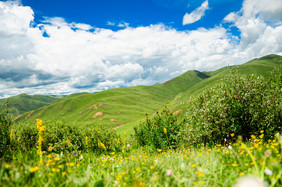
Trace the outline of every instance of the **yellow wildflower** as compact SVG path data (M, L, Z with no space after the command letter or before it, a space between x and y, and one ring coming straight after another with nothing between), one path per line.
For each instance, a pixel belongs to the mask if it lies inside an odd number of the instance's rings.
M49 146L48 149L49 152L53 151L52 150L52 146Z
M157 149L158 152L162 152L162 149Z
M167 130L168 129L164 128L164 133L167 134Z
M10 140L12 143L13 139L13 129L11 129L10 136Z
M231 137L235 137L233 136L236 134L232 133L230 135Z
M54 159L55 161L59 161L61 159L59 157L55 157Z
M31 167L30 170L31 173L38 171L39 171L39 167L37 166L33 167Z

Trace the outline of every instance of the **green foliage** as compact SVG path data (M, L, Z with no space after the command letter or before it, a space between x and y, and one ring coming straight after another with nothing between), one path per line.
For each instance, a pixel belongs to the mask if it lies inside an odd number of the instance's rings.
M233 72L230 77L226 78L223 83L206 90L199 94L198 98L190 100L190 107L187 113L187 123L184 129L183 134L186 143L210 143L230 141L234 138L229 134L241 135L245 139L249 139L251 135L257 135L263 129L265 133L265 138L268 138L277 132L281 132L282 129L281 124L282 109L281 102L281 68L279 75L273 76L270 80L266 81L263 77L255 75L247 76L240 75Z
M57 121L50 121L42 124L46 126L46 132L42 146L42 151L48 151L50 146L55 153L66 152L70 152L77 151L86 150L96 151L102 149L98 145L98 141L102 142L105 146L107 150L115 150L116 146L115 141L119 138L117 135L115 130L107 127L102 126L98 126L92 129L86 129L79 126L72 125ZM18 124L15 128L15 140L13 143L14 149L25 150L29 150L38 147L38 134L36 126L36 123L25 123L23 124ZM86 143L86 135L88 138L88 143Z
M5 110L1 110L1 107L0 110L0 159L10 147L10 140L12 120L10 115L9 114L7 104Z
M156 113L154 118L149 119L148 116L145 122L141 122L138 126L134 127L135 135L134 135L137 142L140 146L149 146L155 149L160 149L165 150L169 148L173 148L174 149L178 147L179 145L179 138L178 138L180 127L182 126L183 122L184 121L178 122L178 121L176 116L170 111L166 108L159 114L158 110Z

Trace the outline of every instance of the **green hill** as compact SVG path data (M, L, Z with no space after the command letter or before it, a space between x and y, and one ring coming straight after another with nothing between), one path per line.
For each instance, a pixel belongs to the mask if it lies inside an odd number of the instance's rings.
M146 113L150 114L161 108L168 103L179 93L188 89L195 84L203 80L207 76L203 76L200 72L193 71L189 71L184 74L166 83L152 86L140 86L125 88L120 88L112 89L96 93L89 93L73 94L63 98L51 104L25 114L17 118L17 122L29 121L33 121L38 118L45 120L62 120L68 122L72 122L90 127L98 124L105 125L118 126L143 119Z
M22 115L18 117L17 122L32 121L38 118L42 119L43 121L52 120L61 120L66 122L70 122L87 127L91 127L98 124L103 125L109 125L113 127L119 127L119 131L132 130L133 125L136 124L145 117L145 113L151 114L168 104L171 110L182 110L183 116L188 106L187 101L190 97L196 96L198 92L220 82L225 77L229 75L230 71L230 67L225 67L218 70L210 72L189 71L173 79L162 84L158 84L151 86L140 86L125 88L120 88L108 90L96 93L87 93L73 94L65 97L53 103ZM238 67L239 72L246 74L256 73L268 77L270 73L275 67L279 67L282 63L282 57L275 55L269 55L262 58L252 60Z
M0 106L4 106L8 101L9 111L9 112L17 116L26 112L34 110L39 108L45 105L52 103L62 97L63 96L51 96L37 95L33 95L22 94L8 98L0 100Z
M231 72L231 68L234 69L238 69L238 72L242 74L248 75L255 74L261 75L266 78L269 78L270 74L274 69L275 68L279 68L282 64L282 56L274 55L268 55L261 58L255 59L254 59L246 63L241 65L228 67L224 67L215 71L209 72L205 72L205 74L210 76L210 77L194 85L187 90L177 95L173 101L170 104L172 110L180 110L178 109L186 110L188 106L186 102L190 97L194 97L201 91L205 89L213 86L216 84L222 82L225 77L229 76Z

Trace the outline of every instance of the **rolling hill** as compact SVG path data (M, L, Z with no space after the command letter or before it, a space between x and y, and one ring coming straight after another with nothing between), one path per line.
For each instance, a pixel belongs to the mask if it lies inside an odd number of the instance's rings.
M157 110L168 104L170 108L175 111L180 109L184 111L183 116L188 106L186 102L189 97L194 97L200 91L216 84L223 80L223 78L229 75L230 71L230 67L225 67L218 70L210 72L189 71L177 77L162 84L158 84L153 86L138 86L126 88L118 88L95 93L85 93L73 94L60 99L50 104L24 114L17 118L17 122L33 121L38 118L42 119L43 121L54 120L60 120L73 123L87 127L92 127L98 124L103 125L109 125L113 127L119 127L118 131L132 130L133 125L136 124L145 117L145 113L152 114ZM249 74L256 73L268 77L273 69L282 65L282 57L277 55L269 55L261 58L252 60L242 65L237 66L240 73L245 74Z
M45 105L47 105L63 97L64 96L51 96L37 95L33 95L22 94L8 98L0 100L0 106L4 106L8 101L9 111L10 113L16 116L23 114L23 113L37 109Z

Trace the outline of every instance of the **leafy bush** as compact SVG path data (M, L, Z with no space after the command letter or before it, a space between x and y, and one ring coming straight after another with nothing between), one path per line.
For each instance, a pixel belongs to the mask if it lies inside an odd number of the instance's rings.
M187 113L187 123L182 134L186 143L190 144L203 143L214 143L216 142L223 143L227 141L232 141L236 136L240 135L245 139L249 139L253 135L259 135L260 130L264 131L265 138L268 138L276 132L281 132L281 112L282 108L281 103L281 68L279 74L271 78L267 81L262 77L254 75L248 76L240 75L236 72L232 72L229 78L228 78L222 83L200 93L197 98L189 102L190 106Z
M135 138L137 142L140 146L145 146L145 145L161 150L159 149L165 150L169 148L174 148L178 147L179 143L179 138L178 138L180 127L182 126L183 122L178 122L177 117L170 111L166 108L161 112L161 115L157 110L155 117L149 119L147 114L146 120L145 122L141 122L138 126L134 128L135 134Z
M83 128L78 126L57 121L50 121L48 122L43 122L44 126L46 126L46 130L43 143L42 144L42 151L47 151L51 147L53 152L69 152L87 149L91 151L104 150L112 150L116 148L114 143L118 137L115 130L106 127L98 126L92 129L88 128ZM28 124L27 123L19 124L15 127L16 137L17 140L14 145L18 144L17 148L15 145L15 148L27 150L38 147L38 133L35 121L34 123ZM98 146L99 140L105 147L105 149ZM87 142L85 141L87 136Z
M8 112L8 106L6 103L6 109L2 111L0 107L0 159L10 147L11 140L10 139L11 131L12 119Z

